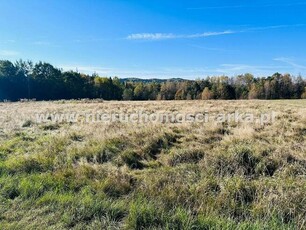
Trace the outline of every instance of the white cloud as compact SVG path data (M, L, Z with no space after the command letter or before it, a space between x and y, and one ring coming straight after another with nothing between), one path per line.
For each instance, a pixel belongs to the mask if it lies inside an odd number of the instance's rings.
M77 43L92 43L105 41L108 39L102 38L92 38L88 39L73 39L72 42Z
M228 30L216 32L210 32L191 34L184 34L162 33L139 33L131 34L126 37L127 40L149 40L153 41L160 40L181 39L206 38L204 37L218 36L230 34L245 33L255 31L260 31L276 29L288 28L301 27L305 27L306 25L306 24L294 24L290 25L278 25L259 27L252 27L239 30Z
M72 70L76 71L77 70L82 73L89 74L97 73L101 76L117 76L121 78L143 78L147 79L154 78L164 79L175 78L182 78L189 79L204 78L207 76L214 76L223 75L232 76L245 73L250 72L258 76L263 76L270 75L278 71L286 72L287 68L283 66L272 65L270 66L260 66L241 64L224 64L214 67L164 67L147 69L135 68L130 69L118 68L111 68L88 66L62 66L63 69L67 71Z
M280 66L274 65L257 65L237 64L222 64L218 69L217 67L217 72L228 75L232 75L241 74L247 72L253 73L253 74L257 75L261 75L261 74L265 75L273 73L277 71L285 70L283 69L286 67L279 65Z
M198 77L204 77L204 74L210 71L209 69L205 68L191 68L169 67L164 67L149 69L133 68L129 69L123 68L111 68L94 66L74 65L63 65L65 66L60 66L64 71L68 71L72 70L91 75L91 74L96 73L102 76L117 76L123 78L129 78L133 77L140 78L159 78L163 79L179 77L184 78L190 78L190 79Z
M46 46L52 45L51 44L51 43L47 41L36 41L32 43L35 45Z
M301 74L305 73L306 67L306 66L300 65L296 63L289 58L275 58L274 61L278 61L287 64L287 65L282 64L274 65L276 64L266 65L259 65L237 64L222 64L214 71L220 74L224 74L229 76L233 76L239 74L246 73L248 72L253 74L256 76L266 76L274 74L275 72L288 73L295 75Z
M306 68L306 66L296 63L296 62L293 58L279 57L280 58L276 58L272 60L277 61L287 64L292 67L296 69L298 69L305 70Z
M67 65L63 66L59 66L65 71L76 71L76 70L81 73L90 74L96 73L102 75L110 75L112 71L112 69L110 68L99 67L91 66L82 66Z
M278 29L287 28L302 27L306 26L306 24L296 24L286 25L284 24L282 25L267 26L261 27L257 27L247 28L243 30L239 31L240 32L242 33L252 31L260 31L272 29Z
M215 32L209 32L193 34L177 34L167 33L169 34L163 33L142 33L132 34L127 36L126 39L131 40L157 40L176 39L185 39L200 38L213 36L217 36L221 35L232 34L236 32L228 30L227 31Z
M12 57L19 56L20 54L19 52L10 50L0 50L0 56L5 57Z
M177 35L171 34L155 33L140 33L136 34L132 34L127 37L128 40L155 40L172 39L177 38Z
M208 32L200 34L198 34L186 35L186 38L198 38L205 37L216 36L230 34L236 33L236 32L229 30L225 31L219 32Z
M288 65L281 64L262 65L242 64L238 63L232 64L231 63L216 65L218 66L204 67L180 67L176 66L166 67L159 67L155 68L143 69L139 66L128 68L111 68L95 66L73 66L75 65L60 66L65 70L77 70L82 73L89 74L97 73L101 76L117 76L121 78L133 78L131 77L148 79L153 78L165 79L174 78L182 78L189 79L204 78L207 76L217 76L221 75L234 76L239 74L250 73L254 74L256 76L266 76L274 74L276 72L286 73L297 74L305 72L306 66L299 65L297 64L289 58L276 58L273 60L282 62Z
M5 44L6 44L16 43L16 41L12 39L8 39L10 40L0 40L0 43Z
M225 49L212 47L208 47L200 45L192 44L188 44L188 46L198 49L202 49L203 50L217 52L215 51L220 52L235 52L238 50Z

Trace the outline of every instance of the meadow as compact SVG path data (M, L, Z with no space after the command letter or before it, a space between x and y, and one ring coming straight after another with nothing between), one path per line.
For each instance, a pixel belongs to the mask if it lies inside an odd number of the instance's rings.
M263 101L259 100L223 101L138 101L128 102L84 100L78 101L29 102L0 103L0 229L306 229L306 100L283 100ZM264 124L257 123L228 121L220 122L192 123L175 121L139 123L119 122L85 122L81 119L77 122L37 122L32 115L36 113L95 113L100 112L131 114L140 111L150 114L159 112L180 113L232 113L236 111L258 115L265 113L275 112L275 120Z

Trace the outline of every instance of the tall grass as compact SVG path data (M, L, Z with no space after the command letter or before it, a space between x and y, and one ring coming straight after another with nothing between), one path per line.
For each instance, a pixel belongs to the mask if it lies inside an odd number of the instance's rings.
M0 107L13 118L5 120L0 129L0 229L301 229L306 228L306 176L306 101L243 101L227 102L223 101L163 102L105 102L101 103L51 102L37 102L4 104ZM140 110L147 112L177 111L186 112L232 112L234 108L241 111L257 114L263 111L276 111L277 115L275 122L266 125L234 123L206 123L202 124L170 123L129 124L125 123L82 123L38 124L34 121L14 117L16 112L30 115L33 111L39 113L47 111L68 111L67 107L72 112L83 110L94 112L99 110L131 113Z

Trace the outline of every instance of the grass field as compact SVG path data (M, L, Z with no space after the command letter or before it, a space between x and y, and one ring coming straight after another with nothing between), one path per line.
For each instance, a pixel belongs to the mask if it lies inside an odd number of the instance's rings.
M306 227L306 100L286 100L282 101L187 101L123 102L73 101L11 103L0 103L0 229L302 229ZM151 123L103 122L88 123L81 119L77 122L39 123L32 116L36 113L69 113L73 112L96 113L99 112L131 114L140 110L146 113L166 112L195 113L230 113L236 112L256 114L275 112L275 120L264 124L234 121L198 123L188 123L176 121Z

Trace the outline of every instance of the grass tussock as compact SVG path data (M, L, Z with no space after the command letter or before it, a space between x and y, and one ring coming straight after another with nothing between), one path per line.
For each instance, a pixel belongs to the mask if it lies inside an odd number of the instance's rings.
M306 183L306 105L304 100L298 101L241 101L143 102L112 102L94 103L61 101L63 102L33 102L18 104L3 104L1 108L11 115L11 119L5 119L0 129L0 229L217 229L306 229L306 201L305 197ZM265 125L254 123L248 124L231 122L215 123L163 123L133 124L116 122L112 123L52 123L38 124L30 117L31 113L79 111L80 107L86 112L106 111L131 113L141 110L145 113L174 111L206 113L212 112L231 113L235 110L256 114L261 112L276 111L276 120ZM16 111L29 117L25 120L13 119Z

